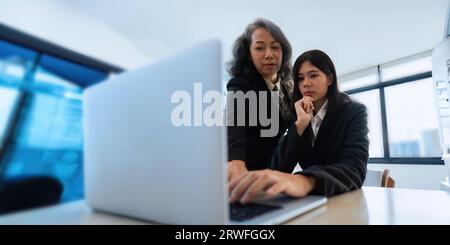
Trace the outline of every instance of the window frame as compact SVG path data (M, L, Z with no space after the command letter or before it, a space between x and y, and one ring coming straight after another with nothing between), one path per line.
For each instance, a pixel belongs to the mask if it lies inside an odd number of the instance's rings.
M41 62L42 57L45 55L52 56L63 60L94 69L107 74L115 74L123 72L124 69L87 56L67 49L55 44L32 36L14 29L0 23L0 40L31 50L37 53L37 54L25 72L24 78L24 82L31 81L35 73ZM4 168L2 164L6 155L8 146L12 140L22 113L25 109L26 102L32 95L30 92L19 87L15 108L11 111L10 119L6 127L2 144L0 148L0 179Z
M375 90L379 90L381 112L383 145L384 157L369 158L369 164L410 164L415 165L419 164L434 165L444 165L444 161L439 157L404 157L400 158L396 157L390 157L389 139L389 135L387 122L386 109L386 105L385 88L402 84L413 82L424 79L432 78L432 72L430 71L408 76L386 81L381 81L381 65L377 65L378 82L374 84L344 91L346 93L349 95Z

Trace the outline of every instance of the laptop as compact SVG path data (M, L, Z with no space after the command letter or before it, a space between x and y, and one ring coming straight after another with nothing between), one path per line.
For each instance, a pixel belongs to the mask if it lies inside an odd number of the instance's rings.
M278 224L326 203L327 198L320 196L308 196L296 199L285 196L253 203L247 206L229 204L227 185L227 146L226 127L208 124L214 95L222 95L222 71L221 43L216 40L208 40L177 54L151 63L138 69L120 74L102 83L87 88L83 93L84 155L84 167L85 195L87 202L93 209L150 221L163 224Z

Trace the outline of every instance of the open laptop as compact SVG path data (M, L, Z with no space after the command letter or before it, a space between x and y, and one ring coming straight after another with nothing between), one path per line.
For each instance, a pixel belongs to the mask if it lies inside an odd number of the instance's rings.
M226 171L227 157L226 126L206 126L202 120L206 113L206 108L214 102L208 100L206 94L211 91L221 92L221 72L222 62L220 41L210 40L199 44L181 53L152 63L136 70L123 73L107 81L89 88L85 90L83 107L84 119L84 166L85 194L88 204L95 209L165 224L277 224L324 204L327 198L319 196L309 196L298 199L283 197L263 201L246 206L233 205L230 212L228 197ZM174 109L185 102L191 110L191 126L175 126L173 122ZM229 218L233 213L233 221Z

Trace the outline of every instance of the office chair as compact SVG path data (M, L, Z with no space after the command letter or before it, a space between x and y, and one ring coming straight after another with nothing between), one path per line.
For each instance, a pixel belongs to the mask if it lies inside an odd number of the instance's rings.
M384 169L383 171L371 170L367 170L366 177L363 186L370 186L381 187L394 188L395 186L395 181L394 179L390 177L390 170L388 169Z
M0 214L2 214L25 209L32 208L54 204L59 202L63 190L63 186L59 180L53 177L47 176L26 176L22 177L14 178L0 182Z
M390 177L389 174L390 174L390 170L388 169L384 169L382 176L381 183L381 187L395 188L395 180Z

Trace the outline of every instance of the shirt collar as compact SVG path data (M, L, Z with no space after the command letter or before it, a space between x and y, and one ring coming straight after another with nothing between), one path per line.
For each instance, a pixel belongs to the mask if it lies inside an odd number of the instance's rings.
M320 109L317 113L315 117L319 117L322 121L323 120L326 114L327 110L327 108L328 100L326 100Z
M263 77L267 86L270 92L271 91L272 91L275 86L277 86L278 90L280 90L280 79L278 79L276 84L274 84L269 80Z

